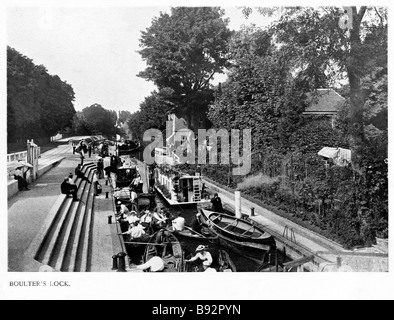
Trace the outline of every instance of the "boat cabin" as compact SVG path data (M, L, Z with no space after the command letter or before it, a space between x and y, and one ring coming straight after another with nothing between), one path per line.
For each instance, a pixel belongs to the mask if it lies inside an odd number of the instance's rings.
M189 175L185 175L172 177L167 176L160 173L156 176L157 184L166 198L172 203L190 203L197 202L201 201L202 185L201 176L197 173L193 176Z
M155 148L155 160L156 164L161 165L174 165L178 163L178 158L176 154L172 153L171 152L168 148L164 147L165 148Z
M129 186L130 184L137 175L137 167L135 166L122 166L117 169L116 174L116 187L122 188L125 187Z

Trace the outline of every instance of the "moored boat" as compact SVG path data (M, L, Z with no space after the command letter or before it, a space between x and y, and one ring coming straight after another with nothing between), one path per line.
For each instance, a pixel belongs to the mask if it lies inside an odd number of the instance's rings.
M164 229L162 229L153 235L146 246L144 256L144 263L145 263L155 256L159 256L164 262L164 272L181 272L183 269L184 260L182 247L180 242L174 234Z
M210 201L204 194L204 188L201 175L198 173L190 174L176 171L176 167L160 166L154 169L155 184L154 186L155 190L159 193L170 206L187 205L192 205L210 203Z
M185 251L186 249L193 250L199 245L203 245L207 246L211 245L218 244L219 240L219 236L214 232L205 226L201 233L195 231L191 228L185 225L185 229L181 231L172 229L174 227L168 227L167 230L175 234L175 235L179 240L182 244L182 248L183 247Z
M232 250L236 253L245 257L259 265L263 262L267 254L273 251L276 247L275 238L260 228L247 221L231 216L204 209L200 209L201 215L199 216L200 222L209 227L218 234L221 245Z

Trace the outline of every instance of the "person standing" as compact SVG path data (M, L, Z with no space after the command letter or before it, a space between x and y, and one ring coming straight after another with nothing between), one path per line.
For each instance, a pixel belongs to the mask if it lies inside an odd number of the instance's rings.
M104 167L103 160L104 159L100 158L97 163L97 167L98 177L100 179L104 178Z
M92 142L89 142L88 147L88 153L89 159L91 157L92 149Z
M74 142L72 142L73 154L75 154L76 150L76 146Z
M99 181L98 172L96 171L93 176L93 180L94 192L94 196L98 196L98 187Z
M213 198L211 199L212 207L212 211L218 212L221 213L223 212L223 208L222 204L221 199L218 195L218 193L215 193Z
M28 188L28 184L25 178L25 175L21 169L24 167L17 167L14 173L14 179L18 180L18 187L19 191L27 190L31 190Z

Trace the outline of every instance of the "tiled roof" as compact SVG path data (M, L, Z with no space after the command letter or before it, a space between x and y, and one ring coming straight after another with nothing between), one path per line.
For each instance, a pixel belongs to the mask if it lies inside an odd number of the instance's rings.
M336 113L339 105L345 101L345 98L338 94L335 90L331 89L317 89L316 93L312 94L308 94L311 100L311 104L306 108L304 114L331 114Z

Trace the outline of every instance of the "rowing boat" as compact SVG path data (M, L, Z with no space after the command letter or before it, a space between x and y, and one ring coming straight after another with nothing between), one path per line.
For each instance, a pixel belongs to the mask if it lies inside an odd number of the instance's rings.
M261 228L245 220L231 216L204 209L200 209L201 214L199 218L201 223L207 226L219 236L219 243L223 246L259 264L265 259L267 253L272 252L276 247L275 238Z
M165 268L164 267L164 272L180 272L184 269L183 262L183 251L180 243L176 236L172 233L165 229L161 229L152 236L150 240L146 246L144 256L144 263L145 263L155 256L158 256L163 259Z

